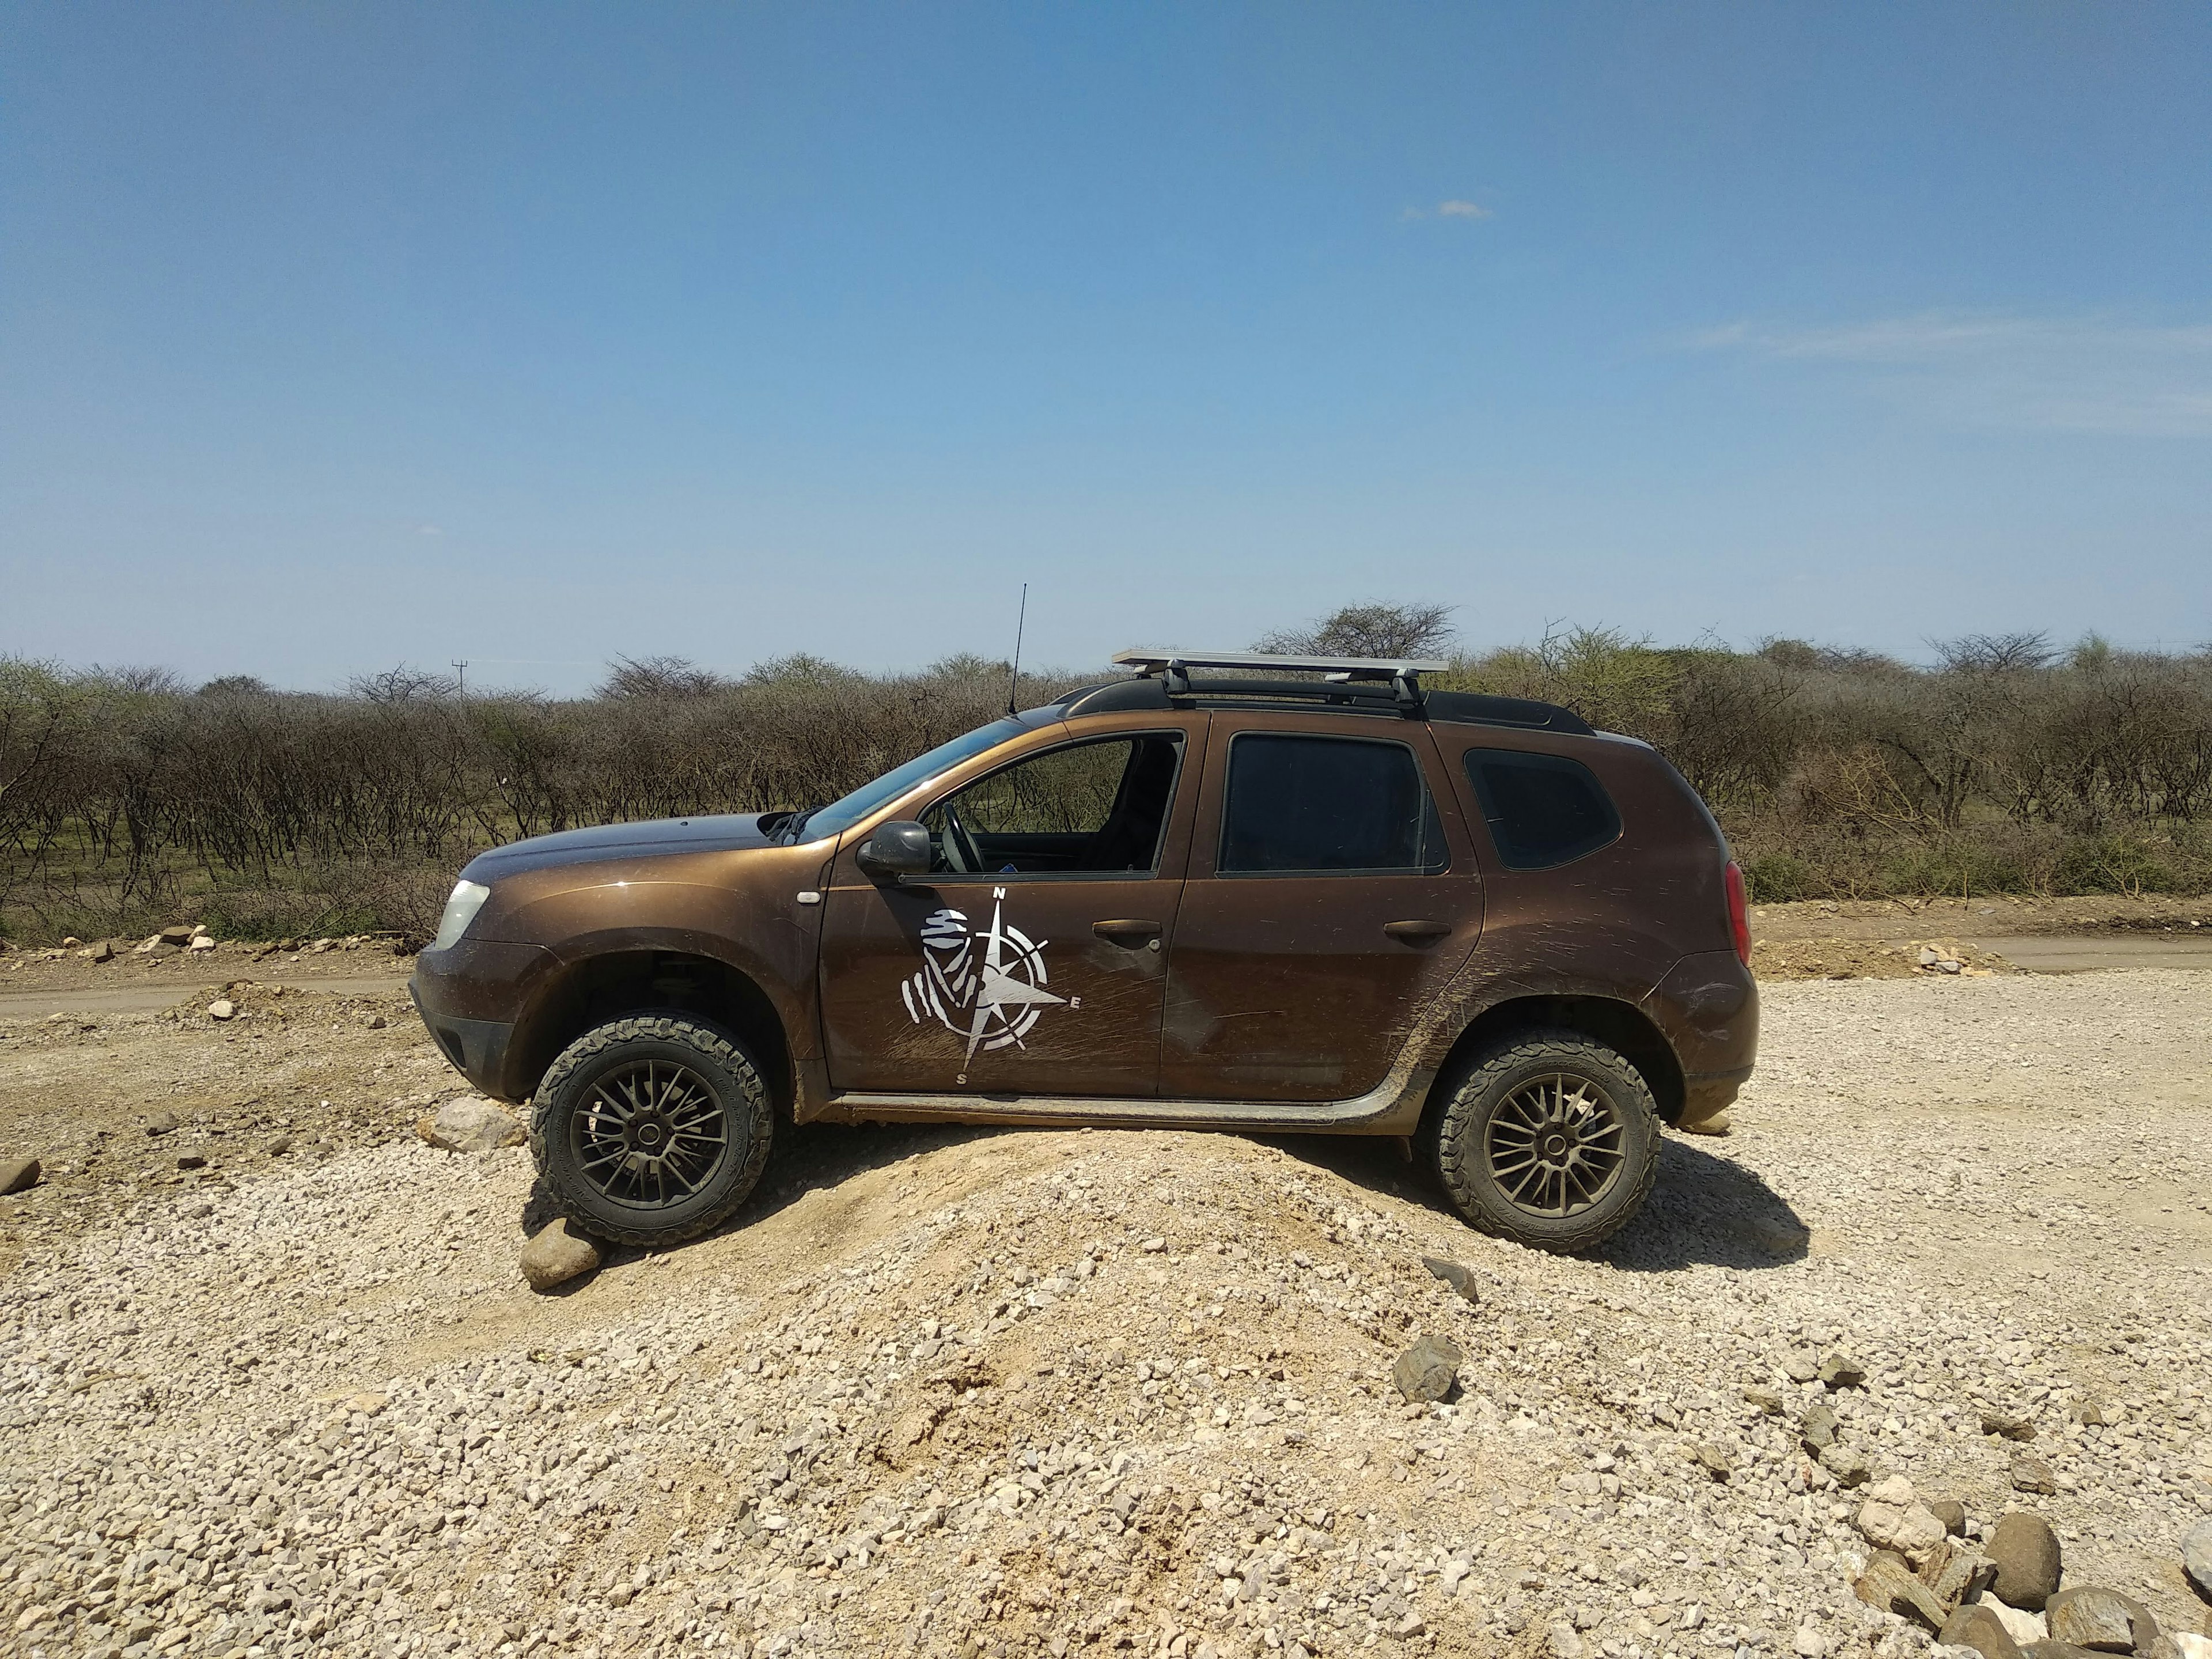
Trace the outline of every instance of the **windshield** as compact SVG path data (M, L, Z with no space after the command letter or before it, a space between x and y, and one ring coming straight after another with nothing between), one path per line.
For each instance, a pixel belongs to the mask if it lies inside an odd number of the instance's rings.
M1057 718L1057 708L1046 708L1025 716L1007 716L941 744L881 775L830 805L817 809L785 830L793 841L812 842L832 837L929 779L1026 731L1037 717Z

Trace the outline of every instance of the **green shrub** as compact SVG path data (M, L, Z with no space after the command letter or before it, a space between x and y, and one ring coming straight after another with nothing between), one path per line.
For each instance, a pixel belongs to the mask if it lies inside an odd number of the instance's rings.
M1819 896L1825 890L1808 862L1794 853L1778 852L1750 859L1742 865L1751 901L1757 902L1784 902Z
M2053 888L2063 894L2118 893L2135 895L2148 891L2172 891L2181 889L2170 854L2172 848L2161 848L2139 836L2120 834L2075 837L2061 849L2053 873Z

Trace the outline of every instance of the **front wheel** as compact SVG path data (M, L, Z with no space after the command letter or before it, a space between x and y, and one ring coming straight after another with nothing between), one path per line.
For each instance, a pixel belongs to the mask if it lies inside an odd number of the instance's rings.
M584 1231L616 1243L642 1246L667 1245L708 1233L734 1212L756 1186L770 1150L775 1117L767 1086L750 1054L734 1036L690 1015L672 1013L627 1016L587 1031L558 1055L535 1092L530 1143L538 1170L564 1214Z
M1572 1031L1547 1030L1511 1038L1478 1058L1430 1121L1431 1154L1443 1186L1463 1216L1480 1230L1534 1248L1563 1253L1589 1250L1626 1224L1648 1195L1656 1178L1658 1140L1656 1103L1642 1075L1624 1057L1601 1042Z

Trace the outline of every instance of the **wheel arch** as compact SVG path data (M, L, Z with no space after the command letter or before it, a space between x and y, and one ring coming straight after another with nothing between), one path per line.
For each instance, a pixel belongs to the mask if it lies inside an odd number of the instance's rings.
M616 1018L650 1011L680 1011L709 1019L737 1036L750 1050L781 1114L788 1116L794 1089L790 1044L777 1006L756 979L727 962L696 951L642 946L607 951L574 962L553 979L516 1027L508 1055L508 1080L518 1100L530 1097L561 1051L584 1032Z
M1686 1097L1685 1074L1671 1044L1650 1018L1632 1004L1617 998L1587 994L1536 994L1510 999L1486 1008L1462 1030L1439 1068L1425 1116L1441 1109L1456 1080L1477 1054L1522 1032L1537 1030L1565 1030L1582 1033L1611 1046L1634 1066L1650 1089L1662 1119L1671 1125L1680 1120Z

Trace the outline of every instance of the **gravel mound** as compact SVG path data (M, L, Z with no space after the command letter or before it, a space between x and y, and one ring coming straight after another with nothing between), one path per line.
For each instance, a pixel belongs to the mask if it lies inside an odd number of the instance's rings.
M255 1165L224 1186L151 1190L31 1244L0 1291L0 1627L17 1652L40 1654L1139 1654L1543 1653L1556 1659L1922 1654L1929 1637L1851 1593L1873 1550L1855 1524L1866 1498L1809 1455L1799 1420L1824 1405L1823 1436L1983 1537L2005 1510L2035 1509L2065 1542L2069 1583L2107 1584L2145 1601L2168 1631L2198 1627L2179 1540L2212 1509L2212 1214L2198 1036L2212 1013L2212 976L2143 974L1770 987L1765 1066L1726 1141L1668 1141L1657 1196L1603 1258L1562 1261L1482 1239L1444 1213L1389 1146L1146 1132L800 1131L736 1229L672 1254L611 1253L598 1273L538 1297L516 1267L524 1237L548 1219L519 1149L454 1156L415 1139L396 1104L382 1139ZM1436 1403L1407 1403L1393 1368L1424 1337L1458 1348L1457 1386ZM2046 1461L2054 1493L2013 1491L2014 1456ZM230 1042L182 1023L167 1041Z

